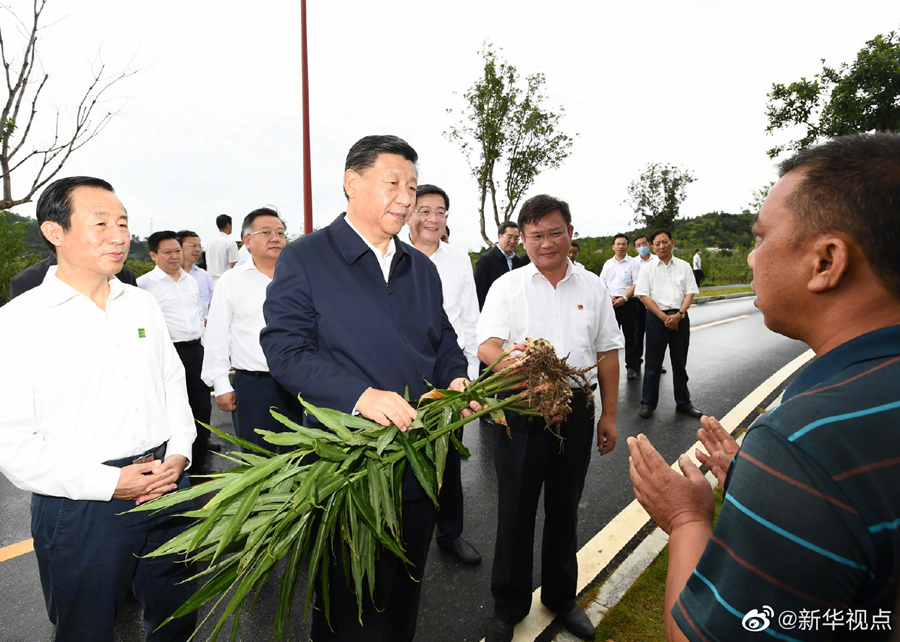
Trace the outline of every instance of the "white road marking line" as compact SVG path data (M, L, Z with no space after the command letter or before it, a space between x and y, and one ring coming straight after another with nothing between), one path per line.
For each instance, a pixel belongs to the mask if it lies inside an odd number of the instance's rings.
M576 592L580 593L589 583L593 581L622 549L649 520L649 516L635 499L588 542L582 548L577 555L579 571ZM719 421L730 433L790 376L813 358L814 353L810 350L796 358L775 373L740 402ZM516 626L513 642L533 642L553 621L555 615L540 603L540 586L533 593L531 610L528 616ZM685 453L695 464L700 465L693 452L701 446L698 440ZM676 459L671 468L680 470Z
M745 314L730 318L724 319L694 327L690 328L692 332L711 327L738 320L747 318L751 315Z

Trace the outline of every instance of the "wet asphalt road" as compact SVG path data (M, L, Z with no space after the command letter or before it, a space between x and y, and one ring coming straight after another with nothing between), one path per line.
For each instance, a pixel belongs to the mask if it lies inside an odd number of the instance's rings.
M473 455L461 465L465 498L465 536L485 558L480 567L464 567L433 546L426 570L416 639L429 642L479 641L483 636L493 608L489 589L496 516L496 478L493 470L491 428L469 426L463 439ZM721 417L781 367L808 349L805 345L768 332L750 297L696 306L690 310L692 327L744 315L750 316L693 332L688 364L693 404L704 412ZM659 406L649 421L638 418L641 383L625 380L623 364L618 413L619 444L614 452L604 457L594 454L581 504L579 543L587 542L633 499L628 473L626 438L644 432L668 460L672 461L695 441L699 421L675 413L670 374L662 377ZM33 552L0 563L0 642L53 640L53 627L47 619ZM15 488L0 475L0 548L30 538L30 495ZM245 640L269 640L276 599L272 591L264 591L254 611L246 620ZM129 602L121 615L115 639L125 641L143 639L140 605ZM295 606L293 630L285 639L307 640L307 627L302 617L302 604ZM540 582L540 535L543 519L539 513L535 546L534 587ZM214 408L213 424L231 431L230 419Z

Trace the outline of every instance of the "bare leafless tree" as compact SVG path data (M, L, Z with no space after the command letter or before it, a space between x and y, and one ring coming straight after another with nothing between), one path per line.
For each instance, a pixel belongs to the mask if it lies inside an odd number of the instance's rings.
M73 153L97 136L121 110L104 109L111 87L138 72L128 64L123 71L110 73L100 55L92 70L92 79L80 97L71 123L62 123L60 109L56 110L52 136L49 141L36 143L29 138L35 138L34 127L39 110L39 99L51 76L40 67L38 52L39 36L44 27L40 23L48 0L34 0L32 14L28 22L23 21L10 10L4 9L26 41L22 53L11 51L7 40L8 30L0 21L0 54L8 95L0 113L0 170L2 174L2 197L0 201L0 210L5 210L30 201L39 190L56 176ZM30 181L13 196L12 174L30 161L35 161L28 165Z

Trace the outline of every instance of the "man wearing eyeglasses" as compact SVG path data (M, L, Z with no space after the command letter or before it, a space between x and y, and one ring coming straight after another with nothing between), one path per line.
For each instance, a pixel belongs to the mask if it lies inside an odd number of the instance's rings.
M488 294L478 325L479 357L483 363L493 363L505 349L528 338L543 338L551 343L560 357L566 357L570 366L580 368L597 367L587 375L592 384L590 391L573 384L570 413L559 428L564 447L541 419L506 412L508 427L495 428L494 456L498 482L498 522L491 588L496 607L487 632L487 642L512 641L515 625L528 615L531 606L534 532L537 507L543 486L545 515L542 543L541 601L560 618L563 625L579 638L594 639L594 628L586 614L576 605L578 508L594 444L602 456L614 450L617 437L616 416L619 379L618 350L624 346L607 289L596 275L576 266L567 258L574 230L567 202L542 194L523 203L517 223L532 264L498 278ZM596 423L593 388L599 386L601 409ZM514 362L515 356L498 363L498 370Z
M259 333L265 325L263 310L267 289L274 275L276 262L285 244L285 226L276 210L261 208L248 213L242 224L242 239L250 254L250 258L222 275L216 287L207 327L202 375L204 382L214 388L218 408L224 412L231 412L238 437L274 451L276 447L264 441L256 429L281 433L286 427L270 415L271 406L298 423L302 416L302 408L297 399L273 379L259 341ZM233 386L228 376L231 366L235 371Z
M468 362L468 375L471 380L478 376L479 364L477 353L476 331L479 312L471 262L468 253L441 241L449 214L449 197L443 189L434 185L424 184L418 186L416 192L416 207L409 219L409 241L418 250L428 256L437 268L441 283L444 310L457 336L457 341ZM462 537L463 525L463 493L461 481L461 463L459 453L454 449L449 450L439 498L440 509L437 515L436 540L440 547L466 565L478 565L482 557L475 548Z
M501 276L528 263L528 259L516 256L515 251L519 241L519 230L517 224L512 221L506 221L501 223L498 229L498 241L496 245L481 256L476 265L474 273L479 309L483 308L486 297L493 283Z
M185 271L197 280L199 288L200 299L202 304L204 322L208 317L210 305L214 288L214 282L207 271L197 266L196 262L200 259L202 251L201 240L195 232L188 230L182 230L177 233L177 238L182 248L183 261L182 266Z

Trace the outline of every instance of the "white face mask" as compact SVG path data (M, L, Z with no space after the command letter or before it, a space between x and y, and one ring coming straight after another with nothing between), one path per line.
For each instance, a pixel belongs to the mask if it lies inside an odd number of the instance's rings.
M639 248L637 248L637 250L639 255L643 257L647 256L650 254L650 250L649 246L643 246Z

